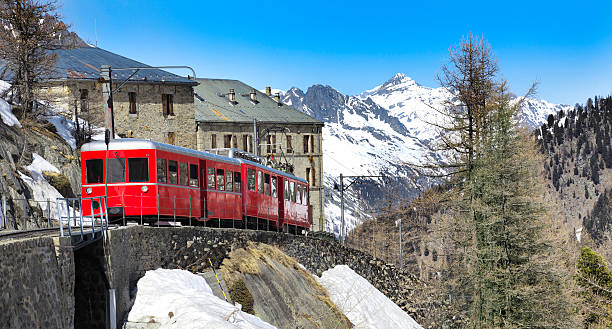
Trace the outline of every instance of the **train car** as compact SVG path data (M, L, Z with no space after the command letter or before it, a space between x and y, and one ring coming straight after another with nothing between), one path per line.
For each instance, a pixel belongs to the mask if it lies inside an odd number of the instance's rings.
M206 222L214 219L218 225L232 220L232 226L243 227L247 225L236 221L248 220L267 223L261 228L280 229L289 225L306 229L310 228L307 195L308 183L304 180L250 160L234 157L234 151L225 156L202 152L147 140L129 139L114 139L107 145L102 141L87 143L81 149L82 197L108 196L106 208L112 221L121 218L139 218L144 221L164 220ZM104 206L95 202L91 204L84 200L83 212L86 216ZM281 189L285 181L292 194Z

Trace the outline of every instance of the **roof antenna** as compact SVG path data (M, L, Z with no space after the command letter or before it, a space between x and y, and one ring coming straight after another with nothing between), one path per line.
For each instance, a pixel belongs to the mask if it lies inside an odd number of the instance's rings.
M97 28L96 19L94 19L94 23L95 39L95 46L98 47L97 32Z

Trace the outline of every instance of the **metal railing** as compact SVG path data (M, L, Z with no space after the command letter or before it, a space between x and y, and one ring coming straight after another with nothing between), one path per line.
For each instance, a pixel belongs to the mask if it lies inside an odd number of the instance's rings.
M55 223L56 216L53 208L55 205L55 200L48 198L45 200L39 200L27 198L13 198L7 199L6 195L0 196L0 230L23 230L58 227L58 223ZM20 209L21 213L14 212L15 209ZM10 201L13 206L8 206ZM8 210L13 208L13 211Z
M96 233L100 233L103 237L108 226L107 201L105 196L100 197L78 198L56 198L57 212L57 218L60 230L60 236L79 236L81 241L90 240L96 238ZM89 216L84 216L83 201L89 201L90 209ZM97 203L96 207L93 206Z

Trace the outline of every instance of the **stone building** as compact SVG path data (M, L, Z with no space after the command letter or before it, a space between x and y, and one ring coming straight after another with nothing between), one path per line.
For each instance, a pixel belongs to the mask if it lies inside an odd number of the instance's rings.
M121 136L150 139L166 143L192 148L196 147L193 88L198 82L158 69L140 69L113 96L115 133ZM96 47L84 47L72 49L55 51L57 58L54 74L48 78L39 92L39 97L71 113L77 111L79 116L98 125L103 126L102 84L99 82L101 65L108 65L114 68L147 67L147 65ZM112 71L113 88L116 88L132 74L134 70Z
M322 152L322 133L323 123L289 106L282 104L278 95L267 95L237 80L215 79L198 79L199 85L194 88L195 117L197 128L197 148L201 150L223 148L238 148L271 159L280 164L287 164L293 168L293 174L307 180L310 185L310 196L312 229L316 231L324 230L324 206Z

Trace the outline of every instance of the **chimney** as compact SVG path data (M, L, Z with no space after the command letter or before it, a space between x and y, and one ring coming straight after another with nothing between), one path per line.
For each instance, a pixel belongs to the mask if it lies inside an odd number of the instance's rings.
M234 103L236 101L236 97L234 89L230 89L228 94L228 98L230 102Z
M280 93L277 92L277 94L276 92L273 98L278 104L280 106L282 104L280 98Z
M265 91L267 96L271 96L271 88L270 86L266 86Z
M251 89L250 95L248 96L250 96L250 100L253 102L257 102L256 94L256 90L255 89Z

